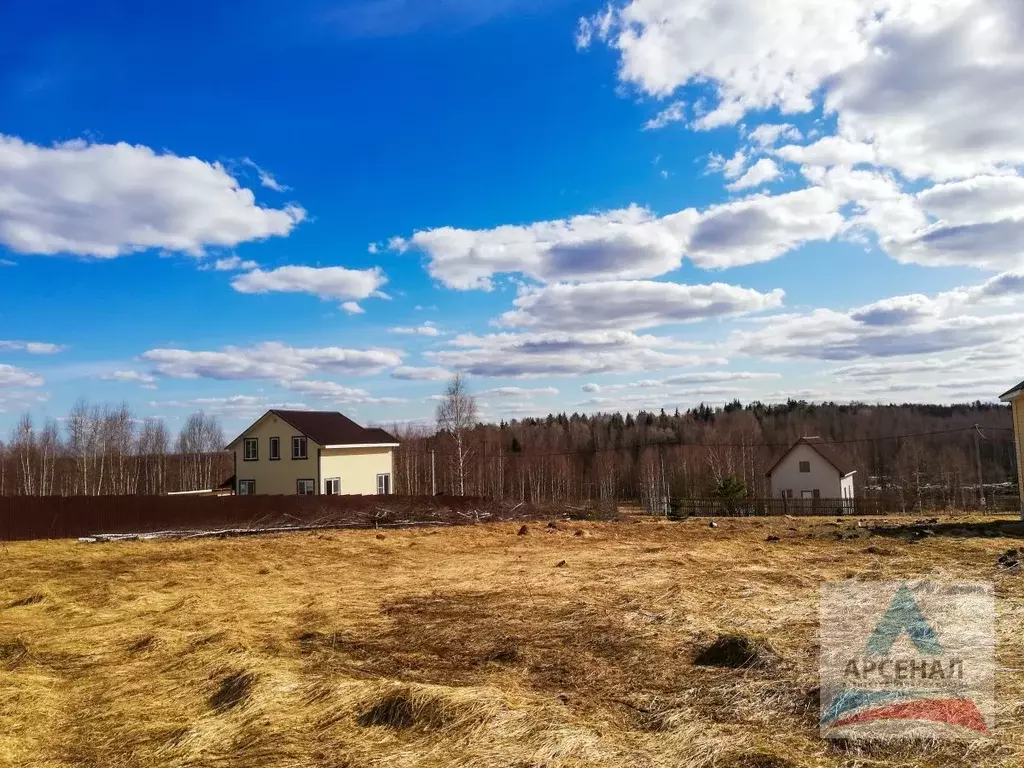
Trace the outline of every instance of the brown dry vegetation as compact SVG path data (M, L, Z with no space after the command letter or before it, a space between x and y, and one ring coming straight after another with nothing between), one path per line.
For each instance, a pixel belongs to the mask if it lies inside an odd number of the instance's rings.
M182 766L365 768L372 766L723 766L754 768L801 766L1019 766L1024 755L1024 575L996 567L999 555L1022 542L1020 527L988 525L965 531L962 520L917 537L871 535L852 520L837 526L821 520L721 520L718 529L696 518L682 523L529 524L526 536L513 524L386 532L354 531L244 539L83 545L73 542L18 543L0 553L0 766L100 768ZM817 589L824 579L922 577L993 580L999 601L998 741L981 746L941 744L866 749L823 742L817 737ZM702 663L728 653L732 641L752 662L737 669Z

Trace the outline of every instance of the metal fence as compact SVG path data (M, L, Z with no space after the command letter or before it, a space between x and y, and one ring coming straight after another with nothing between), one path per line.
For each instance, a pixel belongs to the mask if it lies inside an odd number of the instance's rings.
M217 497L181 496L136 496L0 497L0 541L73 538L104 534L150 533L180 530L218 530L226 528L274 528L284 526L391 527L405 525L444 525L488 521L542 519L560 512L576 517L605 513L589 509L535 508L527 505L470 497L388 496L239 496Z
M973 508L954 507L938 504L919 504L895 497L831 499L788 499L784 498L727 500L708 498L671 500L669 516L681 517L696 516L863 516L892 515L941 514L953 512L972 512L980 514L1002 514L1020 511L1020 499L1016 497L1001 496L987 501L984 507L977 505Z

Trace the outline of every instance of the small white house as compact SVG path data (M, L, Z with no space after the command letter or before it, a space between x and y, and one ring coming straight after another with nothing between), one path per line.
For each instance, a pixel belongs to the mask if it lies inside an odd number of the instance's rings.
M853 475L856 471L849 460L824 443L819 436L801 438L783 454L767 473L770 478L773 498L801 499L854 499Z

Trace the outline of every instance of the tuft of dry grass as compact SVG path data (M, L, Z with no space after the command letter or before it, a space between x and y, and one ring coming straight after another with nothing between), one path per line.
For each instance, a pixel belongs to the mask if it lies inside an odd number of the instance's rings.
M81 545L72 541L11 543L0 557L0 765L40 768L219 768L421 766L789 768L808 766L1020 766L1024 749L1024 577L998 562L1024 535L1013 523L959 518L928 525L926 537L910 521L792 520L784 518L678 522L535 524L519 537L520 523L438 529L304 533L243 539ZM977 745L942 743L881 746L827 743L817 737L818 589L827 580L919 578L983 580L995 583L999 613L998 741Z

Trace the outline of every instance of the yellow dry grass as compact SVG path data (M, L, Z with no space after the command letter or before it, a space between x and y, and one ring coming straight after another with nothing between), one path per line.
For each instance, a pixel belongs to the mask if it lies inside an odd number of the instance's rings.
M746 766L1020 766L1024 752L1024 575L997 571L996 557L1022 540L1011 535L957 537L938 535L915 541L869 537L855 524L779 519L673 523L529 524L529 535L517 536L518 524L428 530L331 532L242 539L84 545L73 542L9 543L0 555L0 765L36 768L191 766L362 768L373 766ZM982 745L937 744L866 748L826 743L817 734L817 594L822 581L847 578L882 579L920 577L993 581L999 601L998 740ZM766 639L782 661L732 670L692 664L697 652L724 631Z

